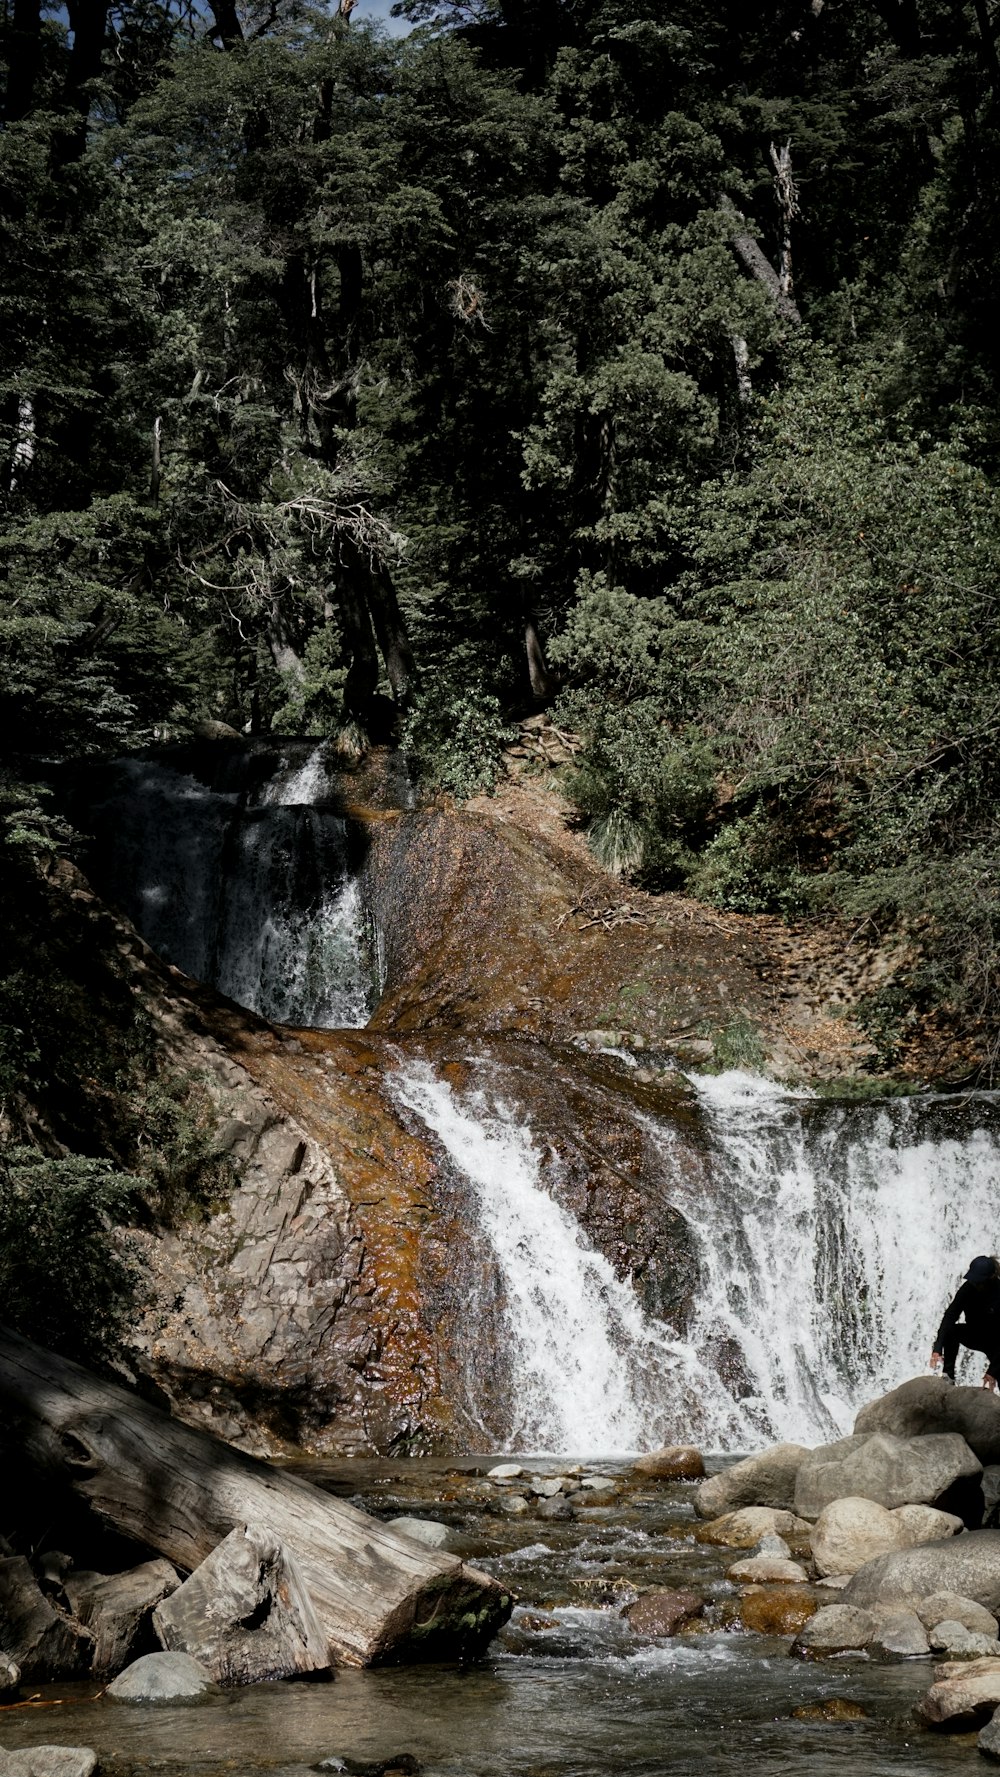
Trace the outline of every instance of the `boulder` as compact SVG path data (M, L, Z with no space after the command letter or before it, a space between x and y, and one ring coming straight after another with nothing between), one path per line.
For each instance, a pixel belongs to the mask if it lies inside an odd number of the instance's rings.
M795 1480L800 1463L811 1453L806 1447L786 1443L774 1446L757 1455L746 1458L705 1481L695 1494L694 1505L697 1515L706 1519L713 1519L744 1506L761 1506L790 1511L794 1509Z
M982 1730L979 1735L977 1744L979 1752L989 1758L1000 1761L1000 1711L998 1711Z
M633 1466L634 1472L644 1476L668 1480L688 1480L701 1479L705 1474L704 1460L700 1451L693 1446L668 1446L655 1451L639 1456Z
M180 1585L180 1578L171 1563L159 1558L122 1573L110 1575L88 1572L70 1573L63 1582L63 1589L75 1617L89 1628L94 1637L92 1672L99 1678L114 1676L143 1651L144 1639L152 1643L151 1620L153 1608Z
M939 1591L916 1602L913 1607L926 1628L931 1629L944 1622L959 1623L970 1632L995 1637L998 1632L997 1619L991 1612L975 1601L952 1592Z
M217 1688L209 1673L190 1655L176 1652L160 1652L143 1656L128 1667L107 1688L107 1696L123 1702L173 1702L194 1700L216 1692Z
M849 1496L870 1499L890 1509L912 1503L934 1504L960 1479L978 1479L983 1467L958 1433L899 1439L883 1433L852 1437L818 1449L798 1467L794 1507L800 1516L815 1520L832 1501Z
M879 1630L879 1622L871 1612L840 1603L821 1607L803 1628L793 1645L792 1652L804 1658L808 1658L865 1648Z
M27 1560L19 1555L0 1560L0 1643L8 1657L19 1666L23 1679L33 1682L82 1674L89 1668L93 1644L90 1633L57 1608L41 1591Z
M912 1611L900 1611L884 1618L880 1623L869 1645L870 1652L886 1660L898 1660L915 1657L926 1656L930 1653L930 1645L927 1634L918 1616Z
M914 1707L917 1718L929 1727L957 1731L968 1731L983 1724L1000 1703L1000 1658L975 1660L966 1666L947 1664L936 1669L937 1680Z
M248 1526L234 1529L178 1589L156 1607L153 1617L154 1629L166 1650L192 1656L219 1684L233 1686L326 1671L330 1668L327 1639L291 1555L264 1529Z
M654 1588L642 1594L624 1613L630 1628L634 1633L649 1637L667 1637L675 1635L687 1619L702 1614L705 1602L698 1594L688 1590Z
M789 1559L771 1555L755 1555L739 1561L727 1570L727 1578L734 1583L763 1584L803 1584L807 1577L805 1569L798 1563Z
M816 1612L816 1599L805 1589L782 1586L777 1588L748 1588L741 1596L738 1609L739 1619L747 1630L761 1634L781 1636L795 1635Z
M982 1657L1000 1658L1000 1640L995 1636L970 1631L963 1625L955 1621L945 1620L927 1631L929 1644L933 1651L947 1653L951 1658L970 1659Z
M538 1506L536 1515L542 1519L560 1521L571 1520L574 1516L574 1510L569 1501L563 1495L541 1500Z
M924 1375L910 1380L862 1409L855 1420L855 1433L885 1432L902 1439L944 1433L959 1433L983 1465L1000 1463L1000 1397L980 1387L957 1387L934 1375Z
M97 1754L91 1748L54 1745L39 1745L11 1751L0 1751L0 1777L91 1777L98 1767Z
M737 1548L753 1548L766 1536L774 1535L783 1538L809 1535L811 1526L788 1511L762 1507L750 1507L737 1510L698 1528L697 1541Z
M870 1562L856 1572L843 1592L845 1602L864 1608L897 1602L908 1606L940 1592L954 1593L980 1604L995 1615L1000 1608L1000 1531L977 1530L940 1542L891 1553Z
M820 1575L852 1574L868 1562L895 1550L950 1537L963 1528L961 1519L926 1506L908 1505L892 1511L870 1499L849 1496L834 1500L819 1513L810 1539L813 1559Z
M454 1537L449 1527L432 1520L406 1516L402 1516L388 1520L388 1527L401 1532L424 1545L432 1548L449 1549L453 1546Z

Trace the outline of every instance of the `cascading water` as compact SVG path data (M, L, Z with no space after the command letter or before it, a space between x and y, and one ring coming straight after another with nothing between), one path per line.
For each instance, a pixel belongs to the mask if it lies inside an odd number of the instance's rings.
M431 1130L470 1185L502 1279L508 1322L508 1358L511 1413L510 1442L518 1448L611 1455L663 1442L680 1411L692 1419L707 1406L714 1424L725 1421L728 1397L716 1374L664 1325L645 1316L632 1285L618 1278L606 1257L592 1247L572 1215L546 1191L542 1182L542 1155L523 1119L505 1102L476 1091L463 1101L424 1063L410 1063L394 1078L395 1097ZM476 1302L469 1302L466 1339L475 1342Z
M167 960L245 1006L276 1022L327 1028L364 1025L372 1008L372 969L350 824L323 800L329 795L322 750L317 748L300 764L290 764L259 786L215 787L159 761L132 757L114 763L100 795L87 807L83 818L96 838L91 867L95 879L125 908L146 940Z
M461 1098L423 1062L404 1066L393 1083L397 1100L420 1118L467 1181L500 1275L506 1305L511 1441L518 1448L612 1454L679 1440L727 1451L749 1450L778 1437L814 1445L850 1430L857 1407L925 1368L937 1322L974 1252L993 1250L1000 1202L1000 1109L992 1096L837 1105L739 1074L696 1080L708 1143L709 1189L699 1188L676 1158L674 1126L643 1117L650 1148L698 1245L699 1279L691 1322L683 1333L645 1314L630 1281L622 1280L544 1183L559 1161L540 1147L522 1116L494 1092L475 1091ZM468 1302L465 1337L475 1344L477 1304ZM967 1360L978 1381L982 1359Z
M701 1362L720 1361L730 1373L734 1404L745 1421L744 1448L774 1436L812 1444L849 1430L859 1406L925 1369L938 1322L973 1254L995 1250L1000 1212L1000 1108L995 1097L897 1099L867 1104L836 1104L790 1093L760 1079L732 1074L694 1081L707 1117L712 1190L696 1199L679 1183L673 1198L699 1240L701 1276L690 1343ZM653 1134L669 1173L673 1135L658 1124ZM985 1360L973 1354L966 1359L970 1380L979 1381ZM710 1427L711 1440L725 1448L727 1424Z

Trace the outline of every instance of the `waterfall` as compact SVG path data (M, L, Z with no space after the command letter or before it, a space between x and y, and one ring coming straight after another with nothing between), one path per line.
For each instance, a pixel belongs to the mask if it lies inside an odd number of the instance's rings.
M1000 1107L994 1095L838 1105L737 1073L695 1081L707 1137L708 1188L677 1162L675 1126L642 1115L650 1152L697 1243L699 1276L690 1323L682 1332L645 1314L637 1296L545 1186L559 1172L559 1160L495 1086L459 1095L424 1063L407 1063L393 1080L394 1096L431 1131L466 1184L496 1263L506 1305L507 1349L495 1357L505 1367L512 1447L610 1455L670 1442L694 1442L715 1450L744 1451L781 1438L814 1445L849 1431L859 1405L925 1369L938 1320L974 1254L995 1248L1000 1204ZM478 1310L474 1286L463 1312L464 1339L475 1347ZM972 1353L966 1360L970 1380L979 1381L984 1361Z
M372 969L350 824L330 806L322 749L317 747L300 764L288 763L261 786L237 778L236 787L210 785L160 760L129 758L114 763L82 818L95 838L89 865L94 881L122 905L151 946L169 962L276 1023L328 1027L364 1025L371 1011Z
M666 1438L680 1413L696 1424L724 1426L728 1437L739 1436L740 1414L733 1415L719 1377L664 1325L646 1318L631 1283L618 1279L609 1261L589 1243L573 1216L543 1187L542 1154L527 1124L505 1100L475 1090L462 1102L426 1063L408 1063L392 1081L396 1099L419 1117L467 1180L499 1270L506 1302L511 1446L525 1450L612 1455L650 1447ZM475 1343L477 1305L473 1296L465 1308L464 1337Z
M972 1256L996 1248L1000 1207L1000 1111L994 1094L837 1104L791 1093L747 1075L731 1074L694 1081L704 1109L709 1142L711 1190L694 1195L677 1166L673 1198L700 1243L700 1282L689 1340L697 1361L722 1365L734 1405L756 1434L748 1443L774 1437L814 1444L850 1430L859 1406L925 1369L938 1323ZM669 1176L674 1135L660 1124L648 1126ZM985 1360L973 1353L965 1358L967 1380L979 1382ZM725 1427L709 1432L721 1444Z

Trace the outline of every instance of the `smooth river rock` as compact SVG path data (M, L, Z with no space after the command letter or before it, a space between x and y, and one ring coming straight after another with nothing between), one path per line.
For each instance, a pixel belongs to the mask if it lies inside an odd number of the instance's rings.
M630 1628L636 1634L651 1637L667 1637L675 1635L686 1620L703 1613L704 1601L696 1592L681 1589L653 1588L640 1596L624 1613Z
M700 1451L693 1446L669 1446L639 1456L633 1465L634 1472L649 1477L671 1480L688 1480L701 1479L705 1474L704 1460Z
M795 1492L795 1511L801 1516L815 1521L834 1500L851 1496L869 1499L889 1509L909 1504L935 1504L958 1480L979 1478L983 1467L959 1434L945 1434L903 1439L880 1433L851 1437L817 1449L798 1468Z
M388 1528L399 1531L425 1546L447 1550L451 1548L455 1539L449 1527L435 1521L408 1516L402 1516L388 1520Z
M800 1463L811 1454L807 1447L784 1442L741 1461L705 1481L695 1493L694 1505L697 1515L706 1519L714 1519L741 1507L762 1506L788 1511L794 1510L795 1482Z
M1000 1641L997 1637L982 1633L971 1632L963 1625L956 1621L944 1620L927 1632L930 1646L935 1652L948 1654L951 1658L971 1659L982 1657L1000 1658Z
M976 1530L948 1540L885 1555L859 1569L843 1591L844 1602L864 1608L898 1602L908 1605L942 1592L953 1593L982 1605L995 1616L1000 1607L1000 1530Z
M216 1692L218 1688L207 1671L187 1653L161 1652L143 1656L127 1668L107 1688L107 1696L123 1702L173 1702L194 1700Z
M917 1718L928 1726L956 1731L967 1731L984 1723L1000 1704L1000 1658L976 1660L966 1665L946 1664L936 1668L936 1681L914 1707Z
M738 1609L739 1618L746 1630L767 1635L784 1636L795 1635L817 1612L816 1598L806 1589L787 1586L771 1587L753 1586L742 1592Z
M727 1570L727 1577L731 1582L741 1584L803 1584L807 1578L806 1570L798 1563L790 1559L772 1555L758 1554L739 1561Z
M869 1611L838 1603L822 1607L803 1628L793 1645L792 1652L804 1658L809 1658L866 1648L878 1631L880 1625L877 1617Z
M918 1616L914 1611L903 1610L883 1618L869 1644L869 1649L873 1654L886 1660L898 1660L929 1655L931 1650L928 1636Z
M998 1631L997 1619L990 1611L973 1600L952 1592L940 1591L917 1601L913 1606L926 1628L931 1629L944 1622L957 1623L970 1632L996 1638Z
M946 1433L959 1433L983 1465L1000 1464L1000 1397L980 1387L953 1386L936 1375L925 1375L908 1381L886 1395L862 1408L855 1421L855 1433L885 1432L900 1438Z
M98 1766L97 1754L91 1748L57 1745L40 1745L9 1751L0 1750L0 1777L92 1777Z
M962 1519L926 1506L905 1506L892 1511L870 1499L850 1496L834 1500L821 1511L812 1532L810 1542L814 1563L820 1576L852 1574L868 1562L893 1551L953 1536L963 1528Z
M782 1539L808 1536L811 1529L809 1523L784 1510L762 1507L747 1507L734 1511L699 1528L696 1533L697 1540L721 1546L751 1549L756 1547L765 1536L776 1536Z

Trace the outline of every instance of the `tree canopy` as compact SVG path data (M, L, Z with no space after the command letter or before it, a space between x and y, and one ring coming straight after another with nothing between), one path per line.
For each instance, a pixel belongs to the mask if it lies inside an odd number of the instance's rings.
M245 731L331 735L345 751L402 736L427 773L455 789L484 782L510 715L551 699L585 739L572 788L603 858L653 889L684 887L725 907L802 914L836 910L906 928L916 946L911 995L996 1024L997 820L994 604L1000 569L997 272L1000 249L1000 12L990 0L555 0L404 0L410 35L390 39L350 4L74 0L65 13L7 0L2 27L0 426L2 715L30 784L32 757L98 752L181 733L208 717ZM45 819L15 787L10 820L37 838Z

